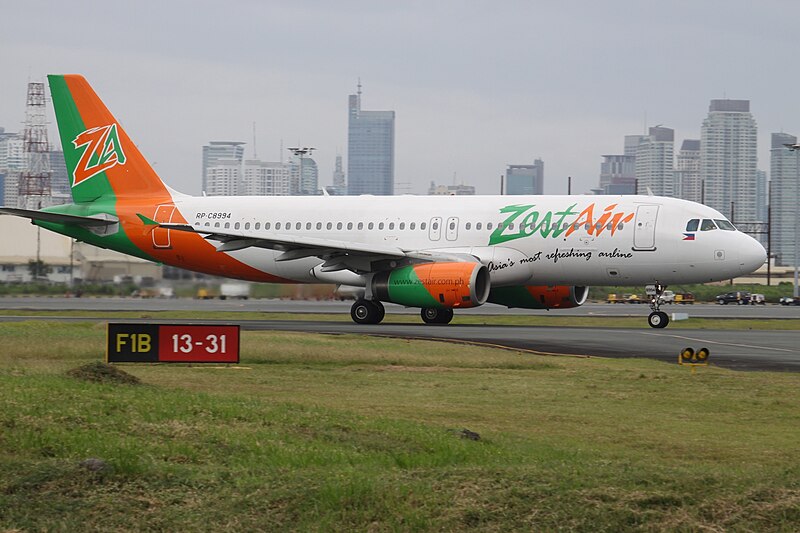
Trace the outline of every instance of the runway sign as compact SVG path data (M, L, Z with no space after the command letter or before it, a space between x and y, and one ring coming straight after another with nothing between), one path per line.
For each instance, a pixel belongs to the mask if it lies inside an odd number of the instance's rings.
M106 359L107 363L134 362L230 363L239 363L239 343L240 327L236 325L196 325L174 324L131 324L109 323L107 333L107 346Z

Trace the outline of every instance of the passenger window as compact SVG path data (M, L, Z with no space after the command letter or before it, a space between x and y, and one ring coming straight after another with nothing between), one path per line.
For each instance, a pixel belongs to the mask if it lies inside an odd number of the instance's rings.
M383 230L385 225L383 222L380 222L378 228L379 230Z
M481 230L482 228L482 223L478 222L477 224L476 222L476 230Z
M311 230L312 226L312 223L308 222L306 224L306 230Z
M338 222L337 225L337 230L341 230L343 226L342 222Z
M409 228L410 230L414 230L416 226L414 222L411 222Z
M260 222L256 222L254 228L255 230L259 230L261 226L261 224ZM227 222L225 226L226 228L228 227L228 223Z
M327 230L331 230L333 227L333 226L332 222L328 222L326 226Z
M690 220L689 220L686 226L686 231L689 232L694 232L698 230L699 223L699 219L692 219Z
M402 230L406 229L405 228L405 223L403 222L402 221L399 225L399 229Z
M295 226L296 231L297 230L300 230L302 226L302 223L298 222L297 222Z
M713 220L707 219L703 219L701 225L701 231L708 231L717 229L717 228Z
M271 226L271 224L270 222L266 222L264 226L265 231L266 230L269 230Z
M225 229L229 229L230 227L230 223L228 222L227 221L224 225ZM258 229L258 224L255 226L257 226L256 229Z
M374 228L374 223L372 222L371 221L368 225L368 230L373 230Z
M736 229L732 223L725 219L715 219L715 221L718 227L723 230L728 231L736 231Z
M277 222L275 226L276 231L281 229L281 223L279 222Z
M426 228L426 222L422 222L420 225L420 229L424 231Z
M390 222L388 228L390 229L388 230L393 230L395 225L394 222Z
M234 228L238 230L240 227L240 223L238 222L236 222L234 226Z
M205 225L207 227L211 226L210 225L210 222L206 222Z
M357 226L358 231L359 230L363 230L364 225L363 222L359 222Z
M472 229L471 228L471 223L469 222L468 221L465 225L465 229L468 230Z
M250 224L249 222L245 223L244 228L244 229L249 230L250 228Z
M488 224L487 222L486 228L487 230L491 230L493 226L491 222L489 222Z
M439 227L438 222L434 222L432 225L432 230L437 231Z
M317 222L316 227L317 230L321 230L323 225L322 224L321 222Z
M353 228L353 223L351 222L350 221L347 225L347 229L350 230L354 229Z
M218 222L217 221L214 225L215 228L219 228L220 227L220 223Z

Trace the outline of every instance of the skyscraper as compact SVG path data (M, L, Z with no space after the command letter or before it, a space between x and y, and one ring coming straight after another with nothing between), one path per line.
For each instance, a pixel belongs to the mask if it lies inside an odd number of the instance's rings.
M603 155L603 162L601 163L600 184L603 194L635 194L635 156L631 155Z
M238 187L241 174L245 143L233 141L212 141L207 145L203 146L202 173L202 191L209 195L234 195L238 193Z
M505 194L510 195L539 195L543 194L544 173L544 162L540 159L536 159L532 165L508 165L506 172L506 181Z
M318 167L315 160L309 157L301 156L294 156L290 162L291 172L291 195L315 195L319 194L318 177Z
M335 167L332 178L333 185L327 188L330 194L335 195L343 195L347 193L346 177L343 169L342 156L338 154L335 159Z
M260 196L285 196L290 194L290 186L291 168L288 164L280 162L268 162L252 159L250 160L245 160L243 166L243 172L239 194L243 195Z
M635 173L638 184L638 192L642 194L650 190L653 194L663 196L674 196L674 129L658 126L649 128L649 135L642 137L636 152Z
M395 111L365 111L361 109L361 85L359 81L357 94L349 96L348 161L348 191L350 195L370 194L379 195L392 195L394 191L394 157Z
M787 266L794 264L798 209L800 201L800 151L793 151L783 145L797 143L797 137L784 133L772 133L771 138L771 159L770 163L771 193L771 228L772 251L776 256L776 265Z
M702 182L700 176L700 140L692 139L685 139L682 144L676 158L675 179L676 188L674 196L687 200L700 203L703 199Z
M749 100L711 100L708 117L704 120L701 130L701 178L705 187L705 204L717 210L736 221L751 222L756 220L757 125L751 113Z

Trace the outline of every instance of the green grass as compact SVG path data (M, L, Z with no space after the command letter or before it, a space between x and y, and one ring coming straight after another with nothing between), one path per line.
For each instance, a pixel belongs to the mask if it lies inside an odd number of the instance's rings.
M141 318L165 320L170 319L196 319L241 321L254 320L301 320L351 323L349 313L264 313L245 311L90 311L83 310L52 311L19 309L21 310L0 310L0 316L63 317L109 320L107 319ZM588 327L650 329L645 319L649 310L642 306L634 306L630 312L641 316L559 316L555 310L552 315L522 315L510 313L505 315L486 315L456 314L451 324L474 325L544 326L555 327ZM672 329L709 329L800 330L800 320L786 319L693 318L673 323ZM408 323L421 324L418 314L402 314L388 313L383 323ZM677 307L678 312L691 312L690 308Z
M61 324L33 321L0 325L0 530L310 530L314 531L541 530L611 531L670 530L798 531L800 524L800 379L799 373L735 372L709 366L692 376L687 369L654 361L543 357L479 347L345 335L332 336L271 332L242 332L242 367L127 365L119 367L142 380L143 385L103 385L68 377L65 371L102 358L105 327L90 323ZM79 466L86 458L99 458L109 466L97 472ZM480 433L479 442L458 438L462 427Z

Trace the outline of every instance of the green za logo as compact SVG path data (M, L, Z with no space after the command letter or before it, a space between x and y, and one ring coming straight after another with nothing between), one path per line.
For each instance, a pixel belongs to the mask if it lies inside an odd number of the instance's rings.
M126 158L119 141L116 123L87 130L79 134L72 142L75 148L86 146L73 172L73 187L82 182L118 164L125 165Z

